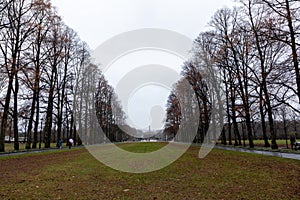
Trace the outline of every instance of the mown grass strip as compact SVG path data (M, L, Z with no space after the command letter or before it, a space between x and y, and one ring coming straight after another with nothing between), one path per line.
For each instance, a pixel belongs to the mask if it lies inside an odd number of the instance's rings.
M7 199L299 199L300 161L230 151L214 150L204 159L198 159L199 147L191 147L183 156L171 165L161 170L143 174L133 174L120 172L109 168L93 158L85 149L81 149L51 153L35 154L31 156L25 156L21 155L15 158L0 160L0 179L5 181L0 181L0 199ZM135 143L131 144L120 144L120 147L136 152L146 152L158 149L165 145L161 143Z

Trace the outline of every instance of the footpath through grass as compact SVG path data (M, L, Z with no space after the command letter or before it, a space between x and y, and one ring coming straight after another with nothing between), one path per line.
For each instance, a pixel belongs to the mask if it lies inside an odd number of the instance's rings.
M133 174L120 172L109 168L95 160L85 149L66 150L10 157L0 157L0 199L299 199L300 189L300 161L259 155L220 150L214 150L204 159L198 158L199 147L191 147L182 157L171 165L161 170L145 174ZM163 147L165 143L131 143L119 145L126 150L141 153L155 150Z

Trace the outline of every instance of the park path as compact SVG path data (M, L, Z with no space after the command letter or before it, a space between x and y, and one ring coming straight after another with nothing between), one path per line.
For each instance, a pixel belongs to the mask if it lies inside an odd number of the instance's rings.
M213 147L217 149L228 150L242 152L247 153L251 153L263 155L269 156L273 156L278 157L287 158L291 159L300 160L300 154L295 153L291 153L275 152L259 150L254 150L239 148L230 147L218 146Z

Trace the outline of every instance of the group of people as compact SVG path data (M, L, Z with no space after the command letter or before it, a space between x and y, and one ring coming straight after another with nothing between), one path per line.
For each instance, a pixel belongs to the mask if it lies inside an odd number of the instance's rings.
M70 150L72 146L74 142L75 141L71 138L69 138L68 142L67 140L67 145L69 148ZM61 149L62 149L63 140L61 139L60 138L57 144L58 148Z

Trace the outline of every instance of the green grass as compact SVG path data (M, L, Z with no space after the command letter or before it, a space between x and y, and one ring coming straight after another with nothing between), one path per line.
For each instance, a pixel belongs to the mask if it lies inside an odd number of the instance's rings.
M277 145L286 145L286 140L282 140L278 139L279 140L276 140ZM254 144L259 144L264 145L264 140L254 140ZM290 145L290 141L288 139L288 145ZM271 144L271 140L268 140L270 144Z
M198 159L199 147L191 147L182 157L171 165L158 171L144 174L133 174L120 172L107 167L96 160L84 149L60 150L42 153L21 155L10 158L0 159L0 199L299 199L300 183L300 161L252 154L246 154L232 151L214 150L204 159ZM164 143L130 143L119 146L126 150L136 152L145 152L154 151L164 146Z
M11 143L5 143L5 152L10 152L14 151L14 144L13 142ZM19 143L19 150L25 150L25 147L26 143ZM56 147L56 143L51 143L50 147L51 146L52 147ZM66 145L66 143L64 143L63 146L64 148ZM44 148L44 144L42 144L42 148ZM37 144L37 149L39 146L39 144Z
M5 143L5 150L6 152L10 152L14 151L14 143ZM286 141L284 140L277 140L277 144L281 147L279 148L286 148ZM256 146L263 146L264 144L264 140L254 140L255 147ZM137 150L142 152L139 153L143 153L144 150L142 148L153 148L153 146L147 146L147 143L145 143L144 147L140 148ZM25 143L19 143L19 149L22 150L20 151L25 150ZM56 143L51 143L51 147L56 147ZM248 140L245 141L247 147L249 144ZM131 151L130 147L128 147L127 151ZM290 142L288 141L289 149L290 147ZM66 145L64 142L63 147L67 146ZM44 148L44 144L42 144L42 148ZM269 139L269 143L271 144L271 142ZM220 139L218 142L221 143ZM232 142L234 145L234 140ZM242 144L243 146L243 142L242 140ZM149 150L152 151L151 149ZM38 147L38 144L37 145Z
M279 147L284 148L286 148L286 141L285 139L283 140L277 139L279 140L276 140L278 146L279 144ZM264 140L255 140L253 141L255 146L263 146L264 144ZM245 143L248 147L249 145L249 141L247 140L245 140ZM288 139L288 145L290 149L290 142ZM271 144L271 140L268 140L270 144ZM221 140L219 140L218 143L221 143ZM233 145L234 144L234 140L232 140ZM243 142L244 142L243 140L241 141L242 143L243 146ZM227 145L229 142L230 141L227 141Z
M14 151L14 143L13 142L11 143L5 143L5 151L7 152ZM21 150L25 149L25 143L19 143L19 149Z
M120 145L118 146L125 150L130 152L141 153L152 152L157 150L161 148L167 144L168 143L154 143L146 142L143 142L139 143L128 143Z

